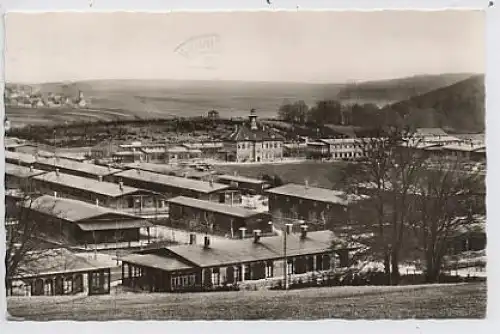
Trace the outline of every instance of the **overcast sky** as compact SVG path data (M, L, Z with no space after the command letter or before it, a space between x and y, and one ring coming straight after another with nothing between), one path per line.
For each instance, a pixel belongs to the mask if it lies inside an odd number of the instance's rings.
M32 14L11 13L6 16L6 40L5 73L7 82L41 82L94 79L179 79L324 82L364 81L424 74L433 74L449 72L485 72L485 13L480 11L441 11L433 12L399 11L351 12L273 12L141 14L133 13L66 13ZM184 53L176 51L177 46L191 38L196 40L183 48ZM218 38L195 38L207 34Z

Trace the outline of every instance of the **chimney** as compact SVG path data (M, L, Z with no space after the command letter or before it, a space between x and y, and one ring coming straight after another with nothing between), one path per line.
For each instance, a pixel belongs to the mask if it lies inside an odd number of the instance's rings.
M234 176L237 176L238 174L238 172L236 171L234 171Z
M301 232L301 239L305 239L307 235L308 226L305 224L304 224L300 226Z
M103 181L103 176L101 175L98 176L98 181L101 182Z
M239 228L240 232L240 235L241 239L244 239L246 234L246 229L245 227L241 227Z
M292 233L292 229L293 225L294 224L288 223L286 224L285 225L285 230L286 234L290 234Z
M309 187L308 179L305 179L305 189L308 189Z
M122 190L123 190L123 181L119 181L119 189Z
M29 167L30 172L33 172L33 167L31 164Z
M54 198L57 198L57 193L58 192L54 191Z
M95 201L95 205L98 206L99 206L99 199L96 199Z
M190 233L189 238L189 244L192 245L196 244L196 234L192 233Z
M261 235L261 230L257 229L258 230L253 230L254 243L258 243L260 239Z
M111 165L109 164L106 166L108 167L108 171L111 171Z
M59 176L59 169L57 168L56 167L55 172L56 176Z
M210 240L209 236L205 236L204 239L204 248L207 249L210 247Z
M209 181L210 188L211 187L215 186L214 185L213 178L210 178Z

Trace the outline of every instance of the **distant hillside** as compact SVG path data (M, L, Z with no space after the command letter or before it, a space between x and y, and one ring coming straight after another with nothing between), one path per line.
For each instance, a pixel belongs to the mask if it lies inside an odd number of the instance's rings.
M405 100L413 96L420 95L444 87L448 86L473 76L473 74L461 73L454 74L428 75L422 75L388 80L365 82L354 84L349 84L345 87L341 89L336 98L342 100L362 101L369 100L392 103L396 101Z
M232 118L245 117L251 108L255 108L260 118L276 117L279 108L285 100L291 101L304 100L310 107L320 100L342 98L342 102L347 102L374 103L384 107L397 101L406 100L412 96L424 94L432 90L453 84L470 76L466 74L444 74L442 75L429 75L373 82L368 82L355 85L330 83L326 84L269 82L216 81L140 80L95 80L72 82L60 82L24 85L28 90L39 91L45 94L51 92L68 96L75 96L79 91L83 92L87 105L87 109L34 109L6 108L6 113L14 127L30 124L49 124L82 120L97 121L124 119L166 119L174 116L187 117L206 115L209 110L216 109L222 118ZM16 87L14 83L7 83L6 87Z
M481 132L485 130L485 98L484 75L476 75L452 85L429 92L394 104L388 107L406 118L409 124L420 127L437 127L450 128L462 132Z
M51 91L60 93L64 90L82 91L91 108L98 109L102 108L118 110L131 113L135 117L146 118L159 118L173 116L190 117L204 115L211 109L217 110L222 117L234 117L245 116L251 108L255 108L260 117L275 117L279 108L285 99L292 101L302 100L311 105L318 100L335 97L342 85L334 84L291 83L269 82L212 81L151 80L93 80L70 83L56 83L34 84L30 86L38 88L43 92Z

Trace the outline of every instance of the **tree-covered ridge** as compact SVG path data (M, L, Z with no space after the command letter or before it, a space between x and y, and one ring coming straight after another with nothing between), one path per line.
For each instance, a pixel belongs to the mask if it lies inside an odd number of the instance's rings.
M411 122L420 127L447 127L455 129L459 131L482 132L485 128L485 98L484 75L477 75L447 87L441 88L425 94L413 97L405 101L399 102L387 107L396 112L401 116L406 116Z
M278 117L284 121L301 124L309 123L358 126L363 127L379 127L393 125L408 125L414 127L438 127L450 129L459 132L483 132L485 128L484 124L485 104L484 75L477 75L451 85L420 95L413 96L406 100L389 105L381 108L373 103L352 103L344 104L336 100L320 100L310 107L302 100L293 102L285 101L278 111Z

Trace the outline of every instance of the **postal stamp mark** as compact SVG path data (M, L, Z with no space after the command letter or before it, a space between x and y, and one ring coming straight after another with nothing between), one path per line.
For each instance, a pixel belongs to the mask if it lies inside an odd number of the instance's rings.
M217 34L205 34L194 36L178 44L174 50L174 52L185 59L190 67L209 69L214 69L218 67L218 61L221 51L221 37Z

